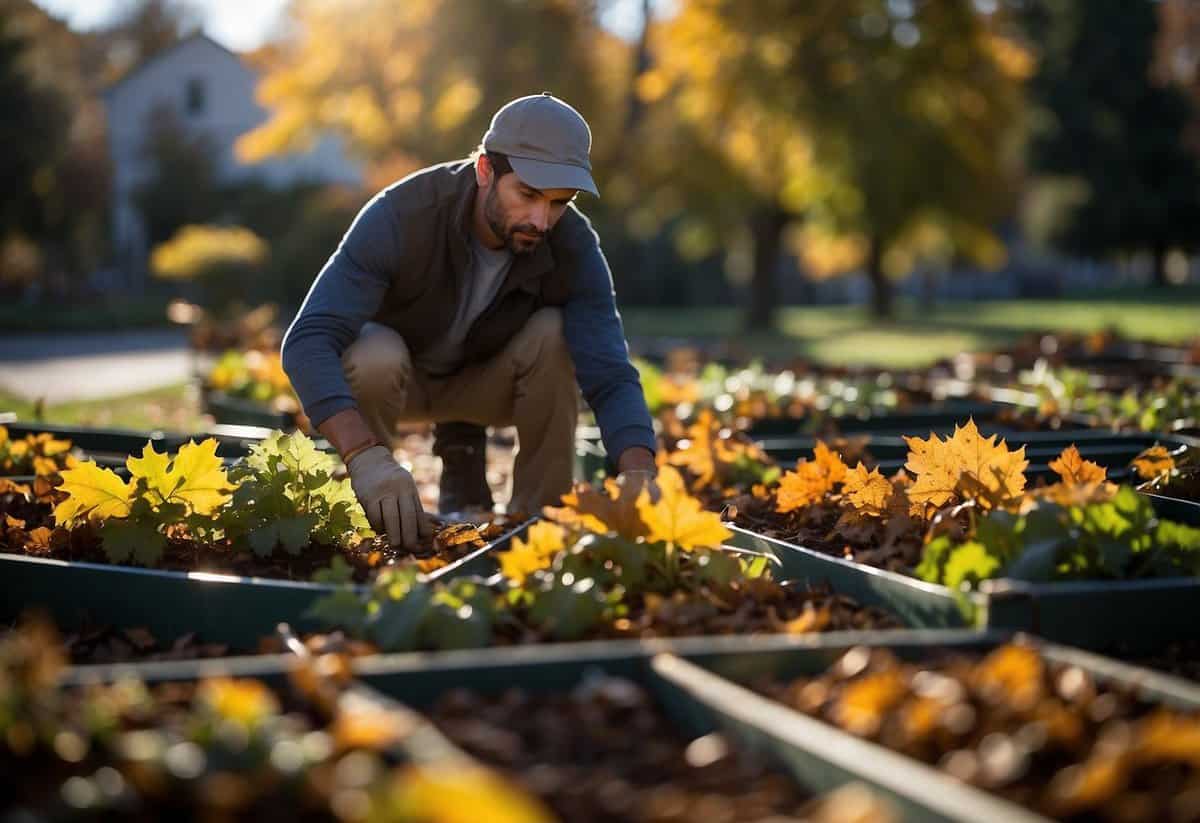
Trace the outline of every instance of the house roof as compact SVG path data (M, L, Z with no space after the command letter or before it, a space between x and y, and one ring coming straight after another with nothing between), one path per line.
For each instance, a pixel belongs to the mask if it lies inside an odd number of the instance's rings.
M117 81L104 90L103 97L106 101L136 75L140 74L166 57L170 56L185 45L197 40L204 41L233 57L240 62L244 62L242 56L209 36L202 31L198 31L180 39L176 43L144 60L127 72Z

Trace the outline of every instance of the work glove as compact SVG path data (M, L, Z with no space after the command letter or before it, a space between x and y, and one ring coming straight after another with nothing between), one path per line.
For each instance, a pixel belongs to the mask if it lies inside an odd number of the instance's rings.
M401 545L411 551L417 547L419 538L428 539L433 533L432 522L421 506L415 481L411 474L397 463L389 449L377 444L354 455L347 465L353 489L366 514L368 521L378 535L386 533L391 546Z

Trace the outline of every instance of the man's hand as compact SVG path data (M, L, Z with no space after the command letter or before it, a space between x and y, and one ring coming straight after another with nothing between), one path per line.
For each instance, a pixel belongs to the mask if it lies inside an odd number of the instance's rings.
M661 494L655 481L657 470L654 454L645 448L639 447L631 447L622 452L618 459L619 480L626 485L632 485L639 495L643 487L648 491L652 502L657 502Z
M354 455L347 465L353 489L366 514L371 527L379 534L386 533L391 546L401 545L408 550L416 549L419 538L429 538L433 533L432 523L422 507L415 482L411 474L396 462L389 449L381 445L374 445Z

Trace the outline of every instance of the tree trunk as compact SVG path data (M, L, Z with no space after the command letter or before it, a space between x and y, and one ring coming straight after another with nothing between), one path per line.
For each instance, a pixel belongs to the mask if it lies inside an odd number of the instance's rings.
M782 242L782 233L788 222L788 213L773 203L757 210L751 218L751 228L753 240L753 270L750 288L750 300L745 324L747 331L766 331L774 328L775 310L778 299L776 279Z
M1152 250L1153 262L1152 276L1154 285L1160 287L1166 287L1170 285L1167 276L1166 266L1167 250L1165 244L1156 244Z
M883 240L877 235L873 235L870 240L870 244L868 252L867 271L872 287L872 315L878 319L892 319L894 311L892 289L892 285L883 269Z

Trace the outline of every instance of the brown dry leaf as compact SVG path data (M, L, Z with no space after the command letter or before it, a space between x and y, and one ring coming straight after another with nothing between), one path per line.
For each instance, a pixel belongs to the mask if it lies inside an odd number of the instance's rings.
M25 541L24 548L27 553L37 555L47 555L51 553L52 549L51 541L52 533L52 529L45 527L39 527L28 531Z
M912 513L924 516L932 509L936 510L956 499L971 498L989 508L1020 500L1023 496L1026 480L1024 472L1028 465L1023 447L1011 452L1003 439L996 443L996 434L984 439L971 418L963 427L956 427L952 436L944 441L932 434L927 442L917 438L904 438L911 448L906 467L916 475L916 480L908 491Z
M837 453L831 450L821 441L816 442L813 460L801 459L794 471L788 472L781 478L776 495L776 512L787 513L820 501L846 478L848 469Z
M1176 467L1175 461L1168 450L1163 445L1155 445L1143 451L1132 461L1132 465L1142 479L1148 480L1170 474Z
M1095 462L1083 459L1076 446L1072 444L1064 450L1060 456L1049 463L1049 467L1059 475L1063 484L1068 485L1085 485L1102 483L1107 480L1106 470Z
M881 517L887 512L893 493L893 484L876 468L868 471L863 463L859 462L854 469L849 471L845 478L842 491L847 500L860 514Z
M17 483L8 478L0 477L0 495L7 494L16 494L21 496L28 500L32 493L28 485Z
M569 527L577 526L591 532L602 534L613 532L630 541L648 535L648 529L642 518L637 505L640 486L607 479L602 491L586 484L578 484L573 491L562 497L564 507L546 507L543 512L547 518Z

